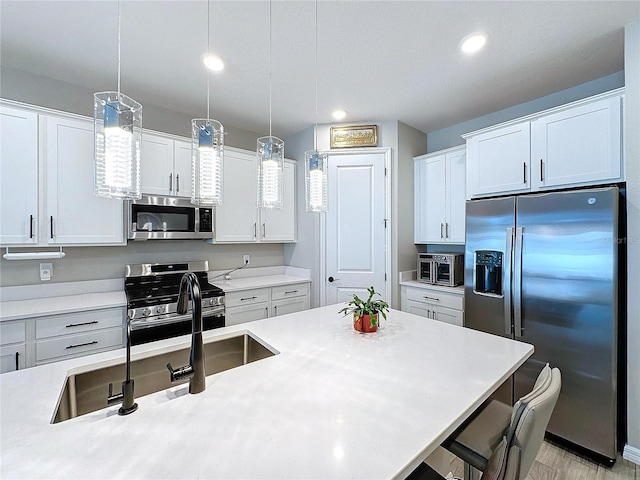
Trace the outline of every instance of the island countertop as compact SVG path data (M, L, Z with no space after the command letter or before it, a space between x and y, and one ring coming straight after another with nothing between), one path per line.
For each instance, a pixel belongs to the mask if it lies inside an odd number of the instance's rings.
M0 375L1 428L0 478L39 478L224 478L262 479L285 478L404 478L534 351L530 345L392 310L377 333L364 334L354 331L350 320L337 313L343 305L329 306L205 332L205 341L249 331L279 353L275 356L207 377L207 389L198 395L189 395L187 383L136 399L140 409L129 416L117 416L117 405L55 424L50 424L66 375L124 361L125 349L112 351ZM188 346L191 336L185 336L132 348L132 358Z

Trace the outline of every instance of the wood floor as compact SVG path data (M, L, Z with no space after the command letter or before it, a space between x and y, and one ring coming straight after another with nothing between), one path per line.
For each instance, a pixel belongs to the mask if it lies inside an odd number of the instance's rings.
M540 450L526 480L640 480L640 466L626 460L619 456L614 466L610 468L594 462L587 458L567 450L553 443L545 441ZM450 471L456 476L462 478L463 472L463 464L458 458L452 458L450 465Z

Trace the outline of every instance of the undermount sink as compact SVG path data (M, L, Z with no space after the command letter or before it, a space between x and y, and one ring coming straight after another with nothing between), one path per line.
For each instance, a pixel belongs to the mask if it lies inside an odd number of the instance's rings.
M125 363L118 364L70 375L66 378L60 399L56 408L52 423L58 423L75 417L106 408L110 382L114 384L114 390L118 391L125 378ZM273 356L278 353L265 346L260 340L248 333L222 339L214 339L204 344L205 372L207 376ZM182 349L149 356L131 361L131 376L135 383L135 398L171 388L177 384L171 382L166 364L180 365L188 363L190 350L188 346ZM178 383L187 383L186 379Z

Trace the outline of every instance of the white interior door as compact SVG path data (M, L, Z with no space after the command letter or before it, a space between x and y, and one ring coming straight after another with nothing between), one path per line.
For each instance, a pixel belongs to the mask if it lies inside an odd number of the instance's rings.
M376 153L329 154L328 197L329 206L326 219L326 305L350 300L352 294L367 296L366 289L371 285L386 299L386 290L385 269L386 263L386 248L385 213L386 209L385 152Z

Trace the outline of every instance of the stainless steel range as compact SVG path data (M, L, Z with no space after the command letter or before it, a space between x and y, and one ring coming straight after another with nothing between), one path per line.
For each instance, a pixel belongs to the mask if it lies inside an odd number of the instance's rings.
M193 272L199 281L202 298L202 313L205 331L225 326L225 306L224 291L208 282L208 261L197 262L143 264L126 266L125 291L127 298L128 315L131 325L131 343L135 345L191 333L191 305L187 314L183 315L177 313L177 305L180 281L185 272Z

